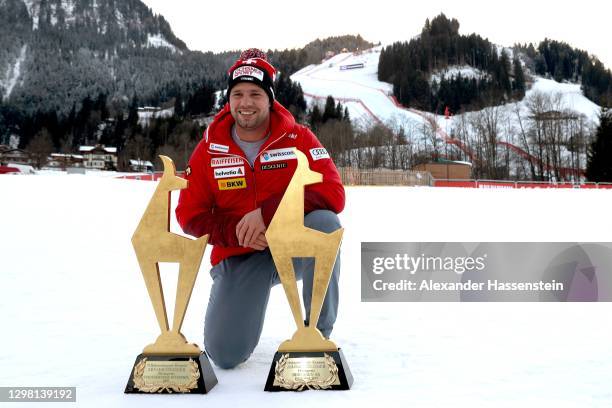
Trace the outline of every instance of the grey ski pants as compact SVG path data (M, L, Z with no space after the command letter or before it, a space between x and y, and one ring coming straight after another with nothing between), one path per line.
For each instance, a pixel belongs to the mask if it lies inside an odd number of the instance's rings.
M227 258L213 267L210 273L213 279L204 325L204 340L205 350L216 365L222 368L231 368L247 360L258 343L262 330L271 287L280 282L270 251L267 249L249 254ZM317 327L328 338L336 320L338 305L338 282L340 270L340 257L338 254ZM309 315L314 263L312 258L293 259L297 279L303 281L303 296L306 319ZM333 232L341 226L336 214L327 210L316 210L306 215L304 224L308 227L327 233ZM292 321L287 321L288 332L278 334L289 338L293 333L294 325Z

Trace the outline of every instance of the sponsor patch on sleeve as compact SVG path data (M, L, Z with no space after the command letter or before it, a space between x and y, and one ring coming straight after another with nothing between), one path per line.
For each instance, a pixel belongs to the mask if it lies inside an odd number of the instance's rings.
M216 179L236 177L243 177L245 174L244 166L238 166L236 167L223 167L214 169L214 178Z
M185 174L186 176L190 176L191 174L191 167L192 166L188 165L185 170Z
M324 148L311 148L310 151L311 156L314 161L322 159L329 159L330 157L326 149Z
M239 178L235 178L218 180L218 186L220 190L228 190L243 189L247 187L246 183L246 179L243 177Z
M210 150L215 151L226 153L229 151L229 146L225 145L218 144L214 143L210 143L209 146Z

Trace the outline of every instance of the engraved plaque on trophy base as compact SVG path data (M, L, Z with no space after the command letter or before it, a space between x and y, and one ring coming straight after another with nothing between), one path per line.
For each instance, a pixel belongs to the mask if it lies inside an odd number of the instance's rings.
M311 389L320 390L348 390L352 386L353 378L341 349L337 351L315 352L276 352L272 364L264 391L302 391Z
M148 355L140 354L136 360L129 380L124 393L157 394L170 394L174 393L191 394L207 394L218 382L207 355L203 352L198 356L180 356Z

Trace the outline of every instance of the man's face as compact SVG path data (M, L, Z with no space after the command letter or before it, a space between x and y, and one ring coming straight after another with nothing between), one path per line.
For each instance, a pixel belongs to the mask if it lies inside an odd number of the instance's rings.
M229 100L231 113L238 126L246 130L256 130L261 127L267 127L270 113L269 108L270 104L268 96L264 90L258 86L247 82L240 82L233 87L229 96Z

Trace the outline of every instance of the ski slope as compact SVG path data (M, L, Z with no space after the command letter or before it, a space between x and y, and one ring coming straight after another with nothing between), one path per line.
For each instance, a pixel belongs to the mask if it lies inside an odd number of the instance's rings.
M135 358L158 334L157 323L129 240L156 185L149 182L76 175L43 175L29 176L0 176L2 227L0 238L0 314L3 325L0 348L0 386L77 386L77 403L52 405L72 407L306 407L408 407L611 407L612 353L611 303L361 303L360 298L360 242L377 241L437 242L442 241L486 242L493 241L609 241L612 221L608 216L612 190L515 190L378 187L347 188L347 207L340 217L346 230L341 255L342 268L339 317L332 338L342 347L356 381L352 390L345 392L264 393L263 388L273 354L280 343L293 333L293 323L282 288L274 287L261 340L250 360L232 370L215 369L220 383L207 395L142 396L122 394ZM207 250L182 330L189 340L202 344L202 326L211 282ZM161 270L169 299L175 299L172 286L178 270L173 265L163 264ZM180 232L173 218L171 230Z
M353 119L358 123L377 121L392 125L408 121L423 122L423 112L399 105L392 96L393 88L391 84L379 81L377 77L379 56L383 46L378 46L359 53L341 53L317 65L310 65L293 74L290 78L301 85L309 103L323 99L330 95L346 104ZM582 114L591 120L596 120L600 107L585 97L577 84L559 83L555 81L535 76L533 87L527 91L526 97L536 91L550 94L561 93L564 106ZM436 73L433 77L455 75L459 72L464 76L479 76L478 70L467 67L454 67L443 73ZM364 64L363 68L341 70L340 67L354 64ZM438 115L439 126L444 127L445 121L443 116ZM525 108L521 100L521 108Z
M419 123L423 120L416 114L401 108L396 105L391 97L393 89L391 84L377 81L378 62L382 46L378 46L357 55L352 53L340 53L318 65L310 65L295 73L291 77L292 81L299 82L304 92L307 101L310 105L315 101L324 100L329 94L348 108L351 119L358 125L366 127L373 121L381 122L386 124L412 122ZM352 64L364 64L364 68L347 70L341 70L339 67Z
M450 130L463 120L463 116L472 114L453 115L449 120L442 115L437 115L400 105L393 95L392 85L377 79L378 63L382 46L378 46L360 53L341 53L319 64L306 67L291 76L292 80L300 83L309 104L316 103L323 104L326 97L330 95L347 107L353 123L359 127L365 128L377 123L397 130L401 127L411 133L419 134L419 129L434 128L439 142L448 144L455 147L473 160L470 147L449 136ZM510 135L519 133L520 125L517 116L517 111L524 119L529 116L527 101L532 94L539 92L549 95L559 95L562 106L584 116L587 127L594 127L598 122L599 107L584 96L578 84L561 83L536 76L531 88L527 91L524 100L500 106L503 117L504 132L499 142L500 146L506 146L519 157L534 162L538 160L520 148ZM479 71L471 67L451 67L443 72L435 72L433 78L447 77L460 73L467 77L484 75ZM339 69L344 65L363 64L363 68L345 70ZM561 169L561 174L567 173L571 169ZM582 163L586 163L586 157L582 157Z

